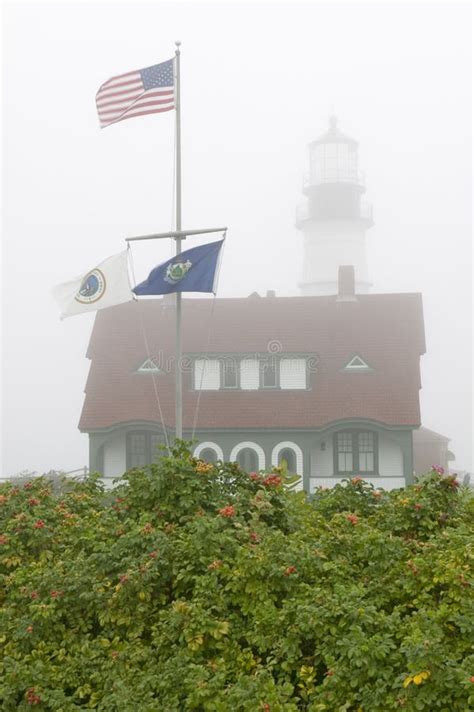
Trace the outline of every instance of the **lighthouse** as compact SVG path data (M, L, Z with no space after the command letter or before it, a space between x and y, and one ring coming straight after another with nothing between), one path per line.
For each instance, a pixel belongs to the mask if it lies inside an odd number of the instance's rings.
M369 293L371 285L367 262L366 232L373 224L371 205L360 200L365 191L364 179L358 168L358 142L339 131L336 117L331 116L328 132L309 144L309 172L304 181L303 192L307 199L297 210L296 227L302 231L304 240L303 274L299 286L303 296L318 295L335 295L338 291L338 272L341 265L353 265L355 275L355 291L360 294Z

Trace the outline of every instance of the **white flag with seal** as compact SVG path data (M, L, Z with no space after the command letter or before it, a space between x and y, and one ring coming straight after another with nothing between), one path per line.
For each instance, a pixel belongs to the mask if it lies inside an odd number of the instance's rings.
M53 288L53 296L61 309L61 319L81 313L98 310L130 301L134 298L131 288L128 271L128 249L108 258L84 275L65 283L60 284Z

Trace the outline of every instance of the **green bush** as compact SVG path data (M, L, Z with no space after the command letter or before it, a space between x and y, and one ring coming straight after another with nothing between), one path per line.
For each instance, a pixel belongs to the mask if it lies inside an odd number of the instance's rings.
M182 444L156 465L128 472L112 492L104 492L97 476L57 494L41 477L20 488L7 484L0 487L0 706L5 712L23 710L102 710L108 712L239 711L386 712L390 710L464 712L474 706L473 500L467 490L459 490L454 480L434 471L403 491L383 492L357 478L331 490L318 490L312 498L285 489L285 472L245 474L234 464L209 465L193 458Z

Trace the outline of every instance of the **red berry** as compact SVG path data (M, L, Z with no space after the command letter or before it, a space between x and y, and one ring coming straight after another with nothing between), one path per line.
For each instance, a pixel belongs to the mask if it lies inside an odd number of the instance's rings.
M219 510L219 515L225 518L229 518L234 517L236 513L235 508L231 505L229 505Z
M33 705L40 704L41 702L41 697L35 693L35 688L29 688L26 693L26 700L28 704Z
M282 478L280 476L273 474L266 476L263 481L263 485L266 487L277 487L281 486L282 482Z

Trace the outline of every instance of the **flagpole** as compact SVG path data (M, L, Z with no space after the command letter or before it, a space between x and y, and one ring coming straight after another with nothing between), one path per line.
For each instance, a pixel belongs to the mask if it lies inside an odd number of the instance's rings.
M175 347L176 351L175 376L175 435L176 439L182 439L182 371L181 367L182 357L182 340L181 327L182 313L181 292L176 291L176 330ZM180 41L175 42L176 48L175 52L176 60L176 96L175 100L176 104L176 222L175 229L178 234L181 230L181 124L180 87ZM176 255L181 254L181 236L177 235L175 239L176 247Z

